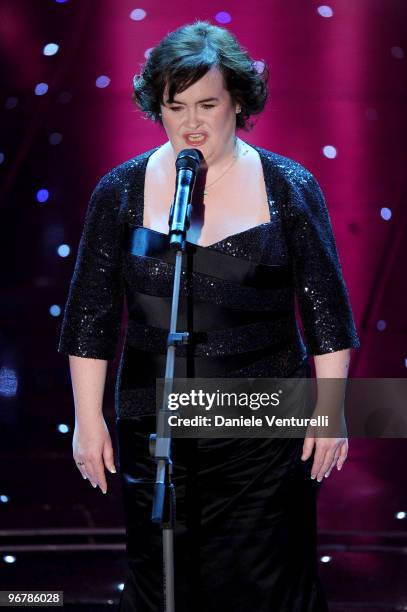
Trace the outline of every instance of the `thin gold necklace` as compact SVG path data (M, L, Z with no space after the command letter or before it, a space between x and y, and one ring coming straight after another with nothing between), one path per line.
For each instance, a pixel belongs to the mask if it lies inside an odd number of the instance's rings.
M206 185L203 194L205 196L209 195L208 194L208 189L222 178L231 168L237 160L239 156L239 149L240 147L236 137L235 139L235 145L234 149L233 158L231 162L225 170L224 172L208 185L207 186ZM236 151L237 148L237 153Z

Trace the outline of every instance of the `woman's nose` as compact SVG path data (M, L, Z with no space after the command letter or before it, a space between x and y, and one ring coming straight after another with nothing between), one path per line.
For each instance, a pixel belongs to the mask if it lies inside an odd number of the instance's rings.
M195 109L189 109L187 112L187 127L191 129L196 129L200 124L200 118L199 111Z

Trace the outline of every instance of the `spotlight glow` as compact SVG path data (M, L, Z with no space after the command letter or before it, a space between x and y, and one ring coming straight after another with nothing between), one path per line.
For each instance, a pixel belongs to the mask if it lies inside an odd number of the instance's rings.
M5 156L3 152L0 152L0 165L4 162L5 158Z
M3 558L4 562L8 563L12 563L16 562L16 557L12 555L4 555Z
M337 154L337 150L334 146L330 145L325 145L322 150L325 157L329 158L327 159L332 159L336 158Z
M3 494L1 495L0 496L0 502L3 503L8 503L9 501L9 497L7 495Z
M403 511L400 511L395 514L396 519L397 519L401 520L406 518L407 514L407 513Z
M380 217L386 221L387 221L391 219L392 215L391 209L390 209L387 207L382 207L380 211Z
M65 424L62 423L58 425L57 428L60 433L68 433L69 431L69 426Z
M123 591L124 587L124 583L120 583L117 585L117 589L121 591Z
M377 323L377 328L379 331L383 331L385 330L387 325L385 320L379 320Z
M333 11L331 7L326 5L322 5L317 8L317 11L320 16L321 16L325 18L329 18L333 16Z
M42 82L43 83L38 83L35 87L35 95L40 96L41 96L47 93L48 89L48 85L47 84Z
M325 556L322 556L320 560L322 561L320 562L326 563L330 562L332 559L332 557L328 555L323 555Z
M46 56L51 56L55 55L58 51L59 49L59 45L55 43L47 43L43 48L43 54Z
M49 309L51 316L56 317L60 316L61 312L61 310L60 306L53 304Z
M226 24L231 22L232 21L232 17L231 16L228 12L224 11L219 11L215 16L215 20L219 23Z
M67 244L63 244L59 246L57 250L59 256L62 257L67 257L70 253L70 248Z
M130 14L130 19L134 20L135 21L139 21L143 20L146 16L147 14L145 10L140 8L135 8L137 9L132 10Z
M107 87L110 83L111 81L109 77L105 75L102 75L97 78L95 83L97 88L103 88Z

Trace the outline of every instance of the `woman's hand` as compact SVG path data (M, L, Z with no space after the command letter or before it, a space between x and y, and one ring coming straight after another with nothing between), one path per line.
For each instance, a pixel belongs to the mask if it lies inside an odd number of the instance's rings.
M329 424L325 429L309 426L306 433L303 448L302 460L306 460L311 456L315 444L315 452L313 464L311 471L311 478L321 482L324 477L328 477L335 466L340 471L347 457L349 445L347 435L344 407L345 391L350 359L350 349L343 349L338 351L318 355L314 355L314 359L317 381L318 397L315 409L312 417L325 416ZM322 437L321 433L326 435L330 433L330 437ZM320 435L314 435L317 430Z
M315 452L313 464L311 471L311 479L317 478L319 483L324 477L328 477L336 464L338 471L340 471L347 457L349 445L348 438L332 438L312 437L305 437L303 448L303 453L301 459L305 461L311 456L315 443Z
M116 473L114 462L113 449L110 435L105 421L102 415L98 415L78 420L76 420L72 443L73 447L73 456L79 470L84 478L88 478L94 488L99 485L103 493L107 493L107 485L105 475L105 467L112 473Z

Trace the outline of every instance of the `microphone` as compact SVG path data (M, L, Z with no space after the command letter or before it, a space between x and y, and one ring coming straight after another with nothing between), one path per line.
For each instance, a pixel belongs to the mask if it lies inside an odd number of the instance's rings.
M203 158L201 151L197 149L184 149L177 155L176 166L177 171L174 200L170 210L169 219L169 223L170 248L174 250L185 249L186 232L189 227L192 207L191 201L197 173L201 162Z

